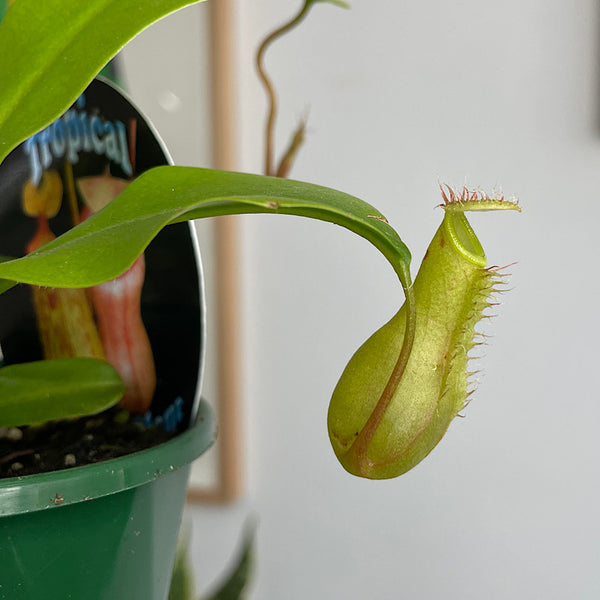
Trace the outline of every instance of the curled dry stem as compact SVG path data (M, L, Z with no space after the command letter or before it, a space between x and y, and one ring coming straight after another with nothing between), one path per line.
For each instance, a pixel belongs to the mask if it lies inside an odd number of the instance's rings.
M262 83L265 89L268 99L268 114L265 132L265 161L264 174L270 176L275 175L277 171L274 167L274 131L278 108L277 97L273 83L266 71L264 63L264 57L267 49L273 42L284 35L298 25L306 16L315 0L305 0L304 4L299 12L292 19L269 34L260 45L256 55L256 66ZM288 164L285 172L288 173L291 162L303 140L303 136L305 125L304 120L297 131L290 147L286 153L279 168L280 171L287 159ZM297 137L296 147L293 146Z
M307 118L303 118L298 125L283 156L278 165L275 175L281 178L287 178L300 148L303 144L305 140Z

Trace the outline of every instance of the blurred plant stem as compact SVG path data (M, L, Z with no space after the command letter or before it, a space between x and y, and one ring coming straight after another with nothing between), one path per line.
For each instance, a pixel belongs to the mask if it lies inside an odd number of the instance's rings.
M268 100L268 113L265 131L265 155L264 174L270 176L287 177L299 150L304 142L306 129L306 118L301 119L294 132L288 146L276 168L274 164L274 135L278 109L277 95L272 80L267 73L264 63L264 59L266 51L272 43L296 27L304 20L313 4L317 2L329 2L338 6L347 7L346 3L335 0L306 0L298 13L283 25L268 34L259 47L256 56L256 65L260 79L265 89Z

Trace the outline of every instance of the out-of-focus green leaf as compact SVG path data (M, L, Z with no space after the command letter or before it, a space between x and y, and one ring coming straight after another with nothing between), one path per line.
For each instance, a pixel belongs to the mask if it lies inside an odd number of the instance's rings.
M254 560L254 553L255 525L247 526L243 537L242 548L227 578L221 586L204 600L241 600L246 597L247 587L252 575Z
M169 591L168 600L193 600L194 594L194 587L193 574L189 557L189 535L181 535L180 531L180 537L178 544Z
M165 15L199 0L17 0L6 14L0 25L0 162L19 143L49 123L70 106L93 78L112 56L141 30Z
M346 9L350 8L350 5L346 2L342 0L309 0L309 3L313 4L316 3L329 3Z
M120 400L124 391L124 384L115 369L104 361L88 358L73 358L33 362L8 366L0 369L0 426L15 426L40 423L50 420L94 414L108 408Z

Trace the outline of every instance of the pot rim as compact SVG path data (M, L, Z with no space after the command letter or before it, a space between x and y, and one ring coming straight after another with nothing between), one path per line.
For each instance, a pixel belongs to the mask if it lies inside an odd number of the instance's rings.
M167 442L132 454L89 465L81 466L63 470L0 480L0 517L8 516L65 506L76 503L91 500L126 490L148 483L187 465L204 453L216 440L216 426L212 409L205 400L201 399L198 408L195 424L188 429Z

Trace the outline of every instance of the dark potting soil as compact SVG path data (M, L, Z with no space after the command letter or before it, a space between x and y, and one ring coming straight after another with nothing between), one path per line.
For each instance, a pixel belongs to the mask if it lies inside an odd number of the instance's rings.
M15 427L0 429L0 478L13 477L60 470L95 463L129 454L144 449L149 448L172 438L175 433L168 433L161 427L146 427L141 423L130 419L127 413L116 407L100 414L72 420L50 422L39 426Z

